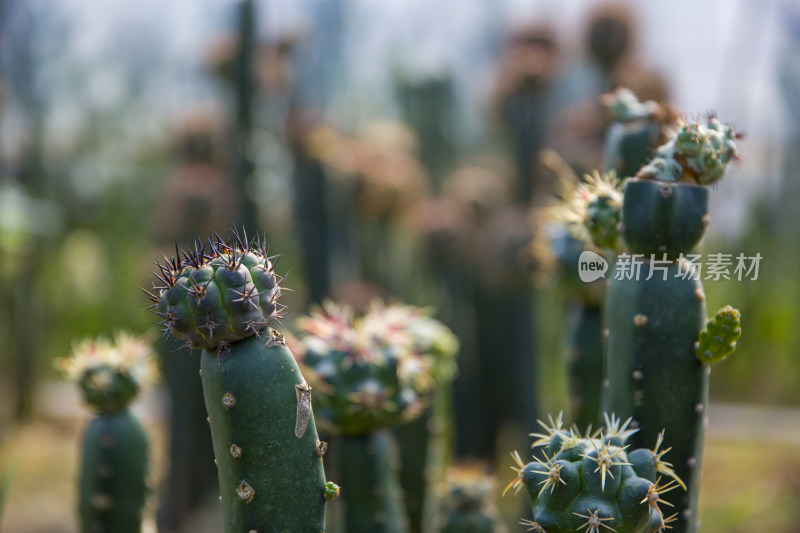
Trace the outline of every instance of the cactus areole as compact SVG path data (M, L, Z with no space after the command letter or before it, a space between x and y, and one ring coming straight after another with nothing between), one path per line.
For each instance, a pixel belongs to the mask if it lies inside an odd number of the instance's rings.
M320 532L325 531L325 502L335 495L326 485L321 456L326 446L318 437L311 406L311 390L281 335L267 326L279 315L280 277L274 273L275 264L259 238L251 240L234 232L234 239L224 243L218 236L208 241L208 248L199 243L191 250L158 264L157 283L147 293L165 332L185 341L187 349L202 348L201 376L219 477L225 533Z

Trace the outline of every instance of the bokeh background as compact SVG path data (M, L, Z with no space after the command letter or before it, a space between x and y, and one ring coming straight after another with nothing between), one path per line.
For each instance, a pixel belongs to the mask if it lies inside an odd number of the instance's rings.
M80 433L88 417L76 393L53 368L52 360L69 354L75 340L122 331L151 332L167 379L136 406L155 442L147 530L219 531L216 497L170 478L170 434L181 431L170 418L181 398L172 381L191 356L163 346L139 287L149 287L152 261L175 246L236 226L263 232L288 276L286 329L313 304L329 296L359 306L379 295L432 307L461 337L464 381L475 371L487 344L532 354L516 369L496 358L495 373L521 376L525 385L508 417L469 425L470 414L453 414L453 457L480 456L505 486L510 476L508 454L545 414L568 410L565 343L566 299L556 268L547 261L547 236L534 222L541 207L552 204L559 180L539 159L540 149L554 149L578 174L602 166L602 142L609 121L598 97L622 84L643 98L673 103L688 118L711 112L746 135L740 142L741 160L713 190L712 222L702 250L763 257L758 279L706 281L709 310L729 303L741 309L743 334L736 355L714 368L700 516L706 532L800 532L800 349L798 265L800 261L800 5L790 0L725 0L609 3L586 0L295 0L165 1L0 0L0 530L9 533L76 532L75 485ZM512 532L523 510L507 497L499 504ZM506 394L487 385L489 399Z

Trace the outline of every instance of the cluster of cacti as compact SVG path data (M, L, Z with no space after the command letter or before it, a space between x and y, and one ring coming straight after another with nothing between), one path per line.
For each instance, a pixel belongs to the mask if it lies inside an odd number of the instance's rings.
M311 406L311 390L281 335L267 326L279 315L280 278L275 272L275 264L260 241L235 234L233 240L209 239L207 248L199 241L193 249L159 263L158 282L148 294L166 332L185 342L188 348L201 348L201 378L218 470L225 533L258 531L325 531L325 500L336 493L326 483L322 462L326 447L318 438Z
M495 479L485 473L484 469L476 464L456 465L448 469L439 489L441 502L441 508L437 532L442 533L496 533L499 528L499 521L497 512L495 507L496 487Z
M349 308L327 302L298 323L305 335L303 364L317 393L319 420L342 437L339 447L339 464L346 508L345 519L348 531L407 531L408 525L398 478L398 452L389 429L421 414L435 389L449 382L455 373L454 358L458 342L448 329L422 311L411 306L374 303L365 315L356 318Z
M665 444L671 448L677 474L686 481L688 491L665 496L678 512L678 518L672 526L679 532L695 532L697 520L697 501L708 392L709 363L729 355L739 334L738 312L726 307L709 323L706 331L701 333L706 323L705 295L697 267L684 259L702 237L708 222L708 188L700 185L714 183L721 178L727 164L736 158L735 135L731 128L721 126L716 119L710 118L704 123L687 123L682 125L673 139L658 149L656 157L637 174L638 179L627 179L624 192L621 229L629 252L618 259L607 297L607 322L608 334L605 379L605 409L633 419L632 426L640 430L630 439L634 446L651 445L664 427L668 429Z
M153 382L157 376L149 343L143 339L120 333L114 343L104 340L87 340L76 346L72 357L57 360L58 365L80 388L85 401L96 413L84 434L79 485L80 499L79 504L80 526L83 533L105 532L138 533L141 529L143 509L148 490L146 483L148 468L148 439L145 431L129 409L129 405L141 388Z
M533 461L525 463L517 452L512 453L515 464L511 469L517 474L506 487L505 492L514 489L516 493L524 489L529 498L534 520L523 519L521 523L537 533L599 533L604 530L620 533L660 533L675 520L674 515L665 516L667 504L662 497L679 487L684 488L683 483L663 457L668 450L660 450L662 441L660 436L653 449L640 448L631 450L626 442L636 431L629 428L630 419L623 423L612 415L610 419L606 416L606 427L594 433L579 434L576 429L564 429L560 416L548 425L541 423L546 433L530 435L538 438L531 447L538 448L533 454Z

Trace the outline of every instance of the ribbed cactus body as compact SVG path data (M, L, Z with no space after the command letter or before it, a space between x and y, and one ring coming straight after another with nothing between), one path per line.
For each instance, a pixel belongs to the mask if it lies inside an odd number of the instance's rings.
M310 391L292 354L275 331L265 331L259 336L254 336L230 345L230 352L222 359L214 352L203 350L201 364L204 396L218 469L225 533L321 532L325 530L325 479L321 457L326 446L319 441L312 414Z
M142 514L147 492L145 480L147 473L148 439L142 427L126 407L115 413L98 415L90 423L84 437L79 485L80 495L79 508L82 533L137 533L141 531Z
M562 430L559 419L533 446L541 446L530 463L524 464L518 454L512 454L517 465L517 475L505 490L513 488L518 492L524 488L530 502L533 513L533 521L523 520L531 531L542 533L560 533L599 532L606 529L618 533L659 533L672 519L664 515L664 510L660 505L661 499L680 485L676 479L658 478L662 474L674 478L668 464L661 462L662 453L644 448L632 450L627 441L631 433L627 428L627 422L621 427L616 419L603 431L590 436L581 437L574 432Z
M349 533L406 533L408 529L408 520L403 503L403 498L398 476L399 464L395 439L388 430L380 430L360 436L347 436L342 438L339 445L339 455L338 459L345 507L345 530Z

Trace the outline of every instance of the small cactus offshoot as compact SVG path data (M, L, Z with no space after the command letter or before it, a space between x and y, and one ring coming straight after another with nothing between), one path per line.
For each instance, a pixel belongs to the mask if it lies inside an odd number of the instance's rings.
M591 175L585 175L584 180L565 194L565 203L556 209L556 217L567 223L571 233L577 238L592 243L598 248L618 251L624 247L618 227L621 219L622 203L623 198L622 189L623 182L619 181L613 172L601 174L595 170Z
M487 475L482 467L477 464L464 464L449 468L443 480L439 490L441 499L441 516L438 531L442 533L490 533L495 532L499 523L494 502L496 490L494 477Z
M625 440L637 430L628 429L630 419L624 423L614 417L606 417L606 426L592 434L579 435L576 429L563 429L560 415L556 420L550 419L550 424L541 423L546 432L531 434L538 439L534 442L534 461L525 464L517 452L512 453L515 465L511 468L516 474L503 493L513 489L517 493L524 488L529 498L533 513L533 520L523 519L522 524L539 533L579 533L609 531L620 533L657 533L662 531L672 518L665 516L661 506L665 503L661 496L684 485L663 458L665 451L642 449L630 450Z
M695 351L700 361L705 364L714 363L725 359L735 351L737 341L741 335L740 320L740 311L730 306L725 306L716 312L714 316L708 321L705 329L700 332L699 338L695 345Z
M677 131L672 139L658 148L654 158L637 173L635 177L670 182L686 182L701 185L711 185L722 179L729 163L738 159L736 140L739 136L732 127L724 125L715 117L711 116L704 121L690 122L683 121L679 123Z

